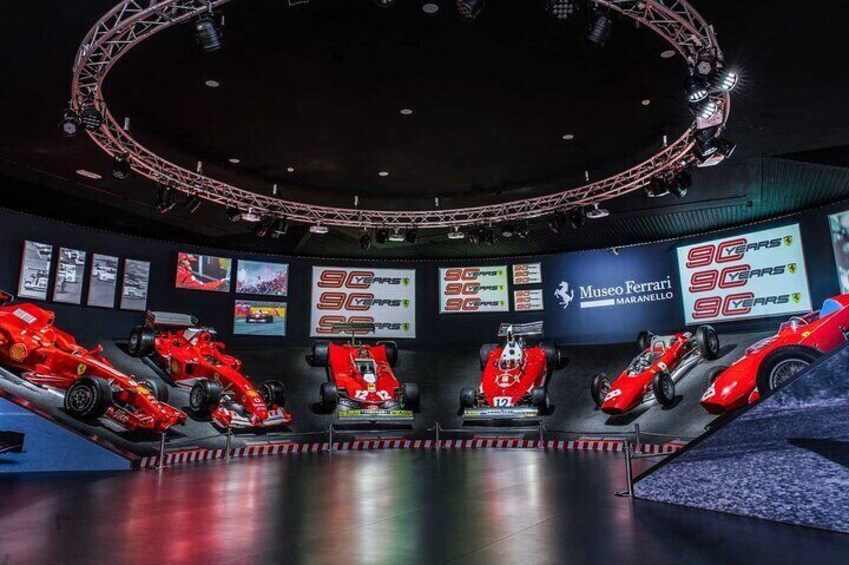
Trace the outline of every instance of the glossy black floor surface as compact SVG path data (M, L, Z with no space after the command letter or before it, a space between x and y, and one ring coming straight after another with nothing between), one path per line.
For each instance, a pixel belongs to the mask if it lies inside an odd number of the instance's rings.
M440 563L843 563L849 553L849 536L667 505L614 497L611 493L624 485L623 461L616 454L546 453L530 450L483 450L458 452L350 452L244 460L115 475L0 478L0 564L38 563L134 564L231 563L385 564Z

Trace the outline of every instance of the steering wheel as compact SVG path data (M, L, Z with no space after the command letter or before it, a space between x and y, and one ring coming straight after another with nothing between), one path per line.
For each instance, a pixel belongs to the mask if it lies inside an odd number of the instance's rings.
M801 317L797 316L792 316L789 321L796 324L797 325L803 326L808 324L808 321Z

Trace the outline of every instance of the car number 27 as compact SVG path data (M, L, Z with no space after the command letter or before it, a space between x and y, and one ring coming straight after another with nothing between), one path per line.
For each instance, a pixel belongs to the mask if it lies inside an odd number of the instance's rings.
M493 400L493 405L496 407L507 407L511 406L511 397L495 397Z

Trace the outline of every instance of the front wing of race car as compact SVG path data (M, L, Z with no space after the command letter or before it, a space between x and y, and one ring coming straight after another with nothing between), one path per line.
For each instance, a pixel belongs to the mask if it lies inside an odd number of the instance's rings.
M410 422L414 420L414 412L410 410L398 409L344 409L340 408L337 412L338 419L343 422L386 422L390 421L395 422L401 421L406 422Z
M265 420L258 422L250 417L241 407L233 405L229 406L222 405L215 410L212 415L213 422L224 428L230 427L236 429L264 428L288 425L292 421L292 416L280 407L269 411L268 416Z
M539 409L535 407L525 406L515 406L513 407L483 407L465 408L463 414L463 419L471 421L496 420L525 420L537 418L541 415Z

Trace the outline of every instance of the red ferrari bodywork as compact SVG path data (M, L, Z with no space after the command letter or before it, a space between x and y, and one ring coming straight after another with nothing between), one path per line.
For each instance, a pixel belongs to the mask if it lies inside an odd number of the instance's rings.
M190 388L199 378L220 382L223 396L227 396L243 408L247 416L246 426L285 425L291 421L291 415L280 406L268 406L253 384L241 371L242 363L236 357L226 354L226 345L216 340L214 331L208 328L191 327L177 330L157 329L154 346L154 359L179 387ZM223 427L238 426L237 413L221 403L211 414L212 419Z
M721 373L700 399L700 403L710 414L721 414L741 408L756 401L760 396L757 386L759 369L768 355L790 346L800 346L810 348L821 353L827 353L846 341L846 333L849 328L849 295L840 295L826 300L822 309L800 317L794 317L781 325L777 334L762 340L748 348L745 355Z
M511 368L502 368L500 361L504 352L505 347L498 347L491 352L482 373L481 383L479 387L479 403L491 407L511 407L529 403L528 395L533 388L545 387L549 371L547 358L543 349L538 345L524 348L524 357L522 362Z
M21 370L24 378L33 383L62 390L68 389L75 381L85 376L97 377L108 382L112 392L112 404L107 408L104 416L129 430L148 430L162 433L174 425L186 423L186 414L158 400L149 390L134 379L118 370L101 354L102 346L89 350L78 345L73 336L53 326L54 314L30 303L0 305L0 363Z
M385 345L351 344L339 344L330 342L328 346L328 370L331 381L335 383L339 392L354 401L362 404L364 408L378 408L385 403L398 400L401 385L390 366ZM370 365L371 360L374 366L366 367L361 366L365 363ZM373 373L368 369L374 369Z

